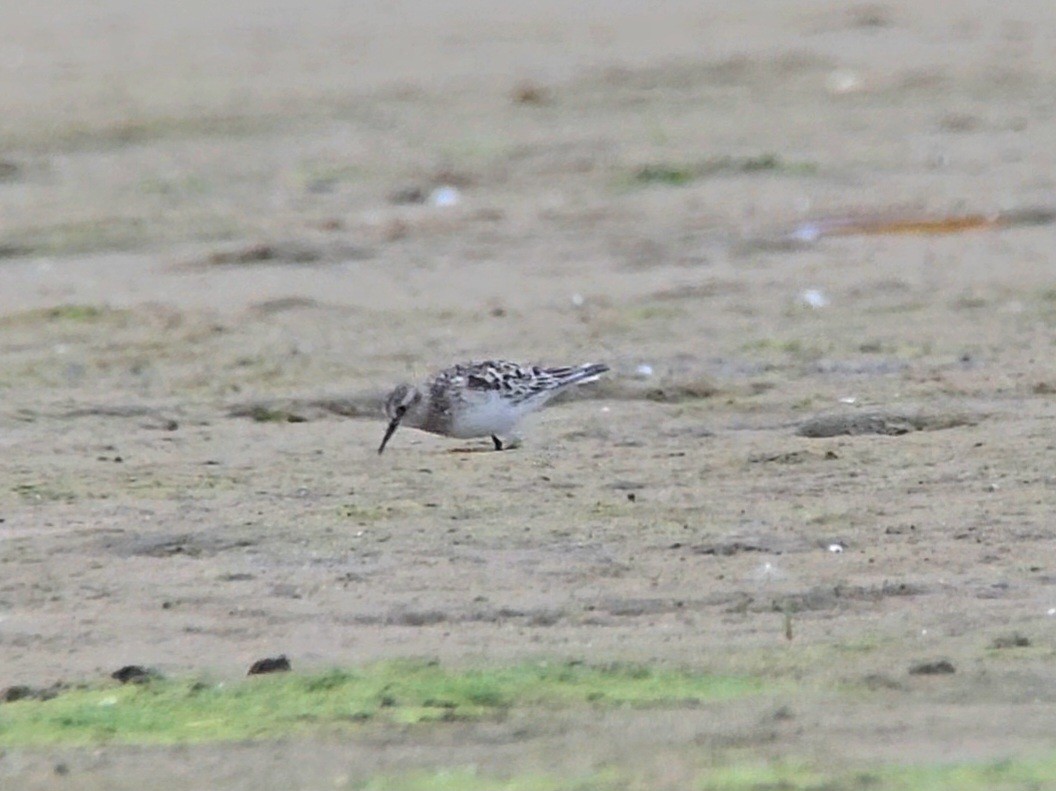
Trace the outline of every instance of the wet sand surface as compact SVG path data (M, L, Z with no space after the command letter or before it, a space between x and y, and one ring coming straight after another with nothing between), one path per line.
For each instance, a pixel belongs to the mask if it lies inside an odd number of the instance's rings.
M1056 300L1052 226L1036 221L950 233L878 233L789 241L787 230L818 216L960 217L1052 208L1056 10L1041 3L751 3L670 3L650 13L635 3L403 4L372 12L345 4L192 3L175 19L158 19L136 4L112 0L85 11L69 2L0 11L0 79L6 109L0 127L0 686L97 679L131 662L174 674L237 678L258 657L286 652L300 671L399 657L434 657L457 666L543 658L643 662L773 677L780 692L676 714L618 711L455 726L433 735L385 732L365 741L9 752L0 759L0 784L54 788L60 759L83 788L138 788L161 771L193 787L332 787L407 768L473 764L482 770L588 772L640 753L643 788L682 788L701 749L831 762L972 760L1020 755L1052 745L1056 562L1053 545ZM381 393L458 360L492 357L553 364L607 361L614 373L539 414L516 451L400 430L379 459ZM910 666L944 658L955 674L910 675ZM435 205L441 187L456 188L456 205ZM1028 647L992 647L1015 632Z

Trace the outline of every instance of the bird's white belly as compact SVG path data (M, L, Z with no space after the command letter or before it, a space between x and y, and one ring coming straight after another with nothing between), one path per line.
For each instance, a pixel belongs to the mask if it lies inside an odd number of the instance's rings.
M449 436L462 439L505 434L514 428L526 412L522 405L512 404L496 394L488 394L488 396L471 404L465 404L453 415L449 429Z

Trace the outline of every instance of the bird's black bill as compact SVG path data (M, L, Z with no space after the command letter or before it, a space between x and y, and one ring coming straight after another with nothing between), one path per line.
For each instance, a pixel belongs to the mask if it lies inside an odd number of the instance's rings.
M382 441L378 449L378 454L381 455L387 443L398 427L400 423L400 418L396 417L391 420L387 428Z

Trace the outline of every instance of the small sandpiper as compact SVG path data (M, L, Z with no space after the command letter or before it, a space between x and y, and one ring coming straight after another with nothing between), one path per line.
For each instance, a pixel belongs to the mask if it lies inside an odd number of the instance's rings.
M378 450L380 456L391 436L401 424L444 436L463 439L490 436L497 451L513 447L517 438L510 434L524 416L540 408L552 397L568 387L595 381L610 368L603 364L585 364L580 366L547 368L535 366L522 366L505 360L462 363L441 371L419 386L401 384L392 391L385 402L385 412L390 421Z

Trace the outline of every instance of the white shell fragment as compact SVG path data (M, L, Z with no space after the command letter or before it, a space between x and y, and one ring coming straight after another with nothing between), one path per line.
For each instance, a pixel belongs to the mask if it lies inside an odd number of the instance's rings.
M432 206L442 208L457 206L461 202L462 198L460 191L456 187L448 185L444 185L436 188L429 194L428 203Z
M815 309L820 309L826 307L830 304L829 298L819 289L805 289L800 293L799 298L800 302L809 307Z

